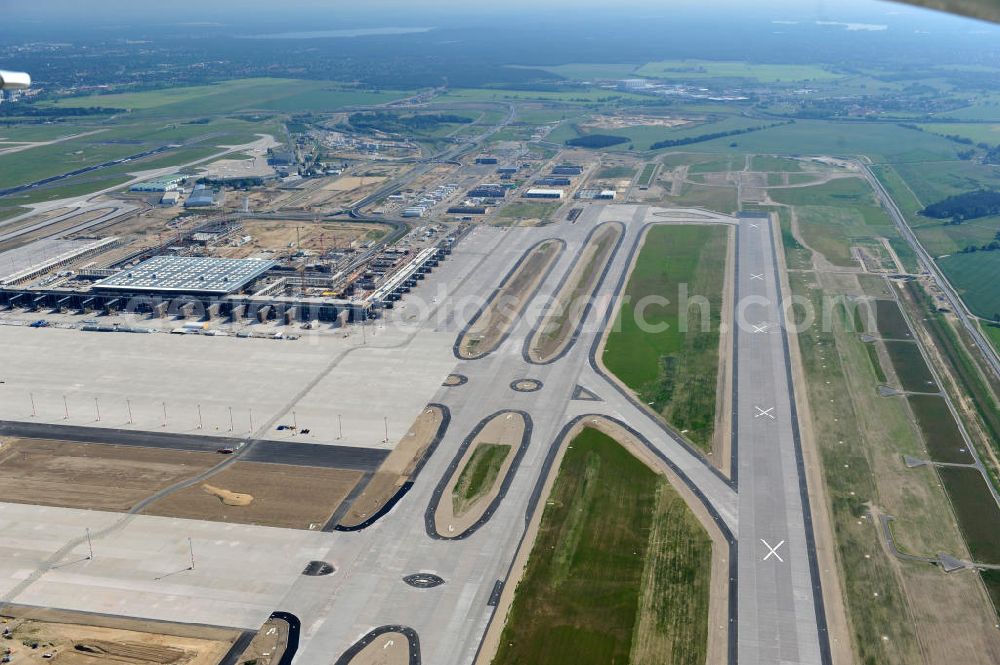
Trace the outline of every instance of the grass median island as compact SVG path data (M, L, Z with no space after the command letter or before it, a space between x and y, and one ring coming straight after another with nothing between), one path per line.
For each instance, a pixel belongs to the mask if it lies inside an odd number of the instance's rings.
M711 540L695 517L668 483L604 433L588 428L573 439L567 450L543 513L539 531L505 626L493 665L605 665L609 663L665 663L689 665L704 664L707 646Z
M468 462L462 471L456 483L452 493L453 511L456 516L461 516L475 503L494 487L504 462L513 448L509 445L483 442L477 445Z
M627 299L623 304L605 346L603 361L606 367L648 404L701 449L710 451L714 432L719 354L719 331L728 239L728 228L704 225L678 226L654 226L649 230L626 288ZM683 313L680 292L685 285L689 300L702 296L707 302L708 326L702 327L702 308L692 303L687 312L688 332L681 331ZM666 298L670 303L652 302L642 310L642 302L650 297ZM648 325L640 326L640 318Z

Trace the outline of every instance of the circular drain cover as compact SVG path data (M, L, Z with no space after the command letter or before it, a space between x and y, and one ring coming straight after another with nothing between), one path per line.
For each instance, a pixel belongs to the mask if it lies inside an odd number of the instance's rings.
M534 379L518 379L511 383L510 387L513 391L529 393L537 391L541 389L543 385L542 382Z
M334 566L324 561L311 561L305 568L302 575L313 576L323 576L331 574L336 571L335 570Z
M403 581L407 584L416 588L427 589L436 587L445 583L444 579L437 575L429 573L418 573L403 577Z

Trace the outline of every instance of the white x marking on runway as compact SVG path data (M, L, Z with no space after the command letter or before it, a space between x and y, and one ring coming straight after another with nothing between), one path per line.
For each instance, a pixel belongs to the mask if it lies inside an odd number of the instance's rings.
M773 420L775 419L775 417L772 412L773 412L775 407L771 407L767 409L764 409L758 406L754 406L757 412L754 417L757 418L764 416L766 416Z
M769 549L768 553L763 557L762 561L766 561L772 556L778 559L779 562L784 562L781 556L777 554L777 550L786 542L783 540L776 545L772 547L768 542L763 539L760 539L763 544Z
M755 229L759 228L757 224L750 223L750 227Z
M766 332L770 324L765 323L760 325L755 324L751 324L753 328L753 333L757 333Z
M751 280L756 279L762 281L764 281L764 277L763 273L759 274L757 274L751 273Z

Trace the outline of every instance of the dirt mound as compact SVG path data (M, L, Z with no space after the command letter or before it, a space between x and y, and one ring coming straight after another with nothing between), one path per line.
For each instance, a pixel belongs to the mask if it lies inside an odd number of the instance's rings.
M148 663L168 665L187 659L188 653L184 650L171 647L142 644L141 643L98 641L75 643L74 650L79 653L93 656L101 661L112 661L128 663Z
M243 493L239 493L205 484L203 487L204 491L219 498L225 505L238 507L250 505L254 499L252 495Z

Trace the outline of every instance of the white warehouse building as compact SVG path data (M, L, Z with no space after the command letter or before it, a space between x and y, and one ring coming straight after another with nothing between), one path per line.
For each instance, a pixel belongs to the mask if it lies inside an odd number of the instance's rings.
M550 189L532 188L534 189L529 189L523 194L524 198L547 199L562 199L564 196L564 190L558 189Z

